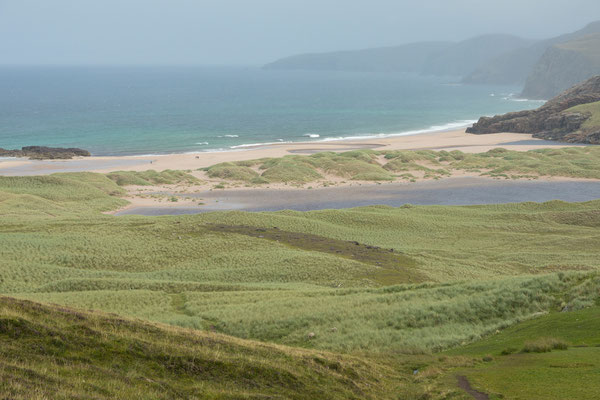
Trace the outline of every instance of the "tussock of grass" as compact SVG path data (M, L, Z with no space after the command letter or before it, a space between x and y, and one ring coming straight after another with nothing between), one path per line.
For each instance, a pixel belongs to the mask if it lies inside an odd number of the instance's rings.
M322 175L317 172L309 163L303 162L298 162L295 158L284 158L276 162L271 162L269 161L260 167L265 170L260 176L269 182L280 182L287 183L291 182L302 183L307 183L322 178Z
M528 353L540 353L549 352L553 350L565 350L568 348L568 344L564 341L554 338L540 338L533 341L526 342L521 352Z
M233 163L221 163L210 167L206 169L209 177L213 178L226 179L236 181L252 182L254 180L259 177L258 173L247 166L237 165Z
M354 180L371 181L389 181L394 180L393 176L392 176L387 173L383 172L376 171L374 172L365 172L356 174L350 178Z
M141 172L131 171L117 171L109 173L106 176L121 186L135 185L146 186L158 184L177 184L181 183L190 184L194 184L199 182L199 180L186 172L174 170L166 170L159 172L151 170Z
M0 215L7 217L11 215L15 217L34 216L54 216L72 213L106 211L123 205L128 202L112 196L124 194L124 191L111 180L100 174L84 173L68 173L45 176L19 177L0 177L0 198L2 202L0 209Z

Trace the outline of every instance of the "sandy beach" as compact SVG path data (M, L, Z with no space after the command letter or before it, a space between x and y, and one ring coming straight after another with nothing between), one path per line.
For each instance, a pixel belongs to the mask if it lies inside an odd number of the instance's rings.
M524 151L546 147L568 147L574 144L551 142L534 138L528 134L506 133L479 135L467 134L464 129L450 131L378 138L289 143L249 146L242 150L143 156L122 156L90 157L68 160L43 161L20 159L10 159L0 160L0 175L39 175L60 172L88 171L95 172L109 172L117 170L138 171L153 169L159 171L168 169L181 170L193 170L224 162L247 160L269 157L279 157L291 154L311 154L324 151L346 151L358 149L395 150L419 150L423 149L442 150L457 150L473 153L484 152L496 147L501 147L513 150Z

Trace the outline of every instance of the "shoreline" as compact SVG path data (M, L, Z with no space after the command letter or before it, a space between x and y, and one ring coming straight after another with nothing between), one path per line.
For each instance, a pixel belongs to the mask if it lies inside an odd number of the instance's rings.
M307 155L325 151L339 152L364 149L391 150L457 150L469 153L481 153L499 147L520 151L551 147L572 147L578 144L554 142L533 138L531 134L503 133L480 135L468 134L463 129L444 131L432 131L414 134L378 138L350 139L264 144L258 144L239 149L223 151L167 154L163 155L123 156L96 156L75 158L70 160L30 160L24 159L0 160L0 175L8 176L29 175L42 175L60 172L93 172L106 173L119 170L128 171L143 171L153 169L159 171L170 169L177 170L193 170L206 167L223 162L231 162L273 157L281 157L294 154Z

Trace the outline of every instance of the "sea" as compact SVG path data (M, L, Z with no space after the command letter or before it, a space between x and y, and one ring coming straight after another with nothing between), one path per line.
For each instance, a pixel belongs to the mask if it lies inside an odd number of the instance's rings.
M518 98L519 86L462 85L457 77L434 77L391 73L264 70L257 67L10 67L0 67L0 147L11 149L31 145L84 148L94 155L137 155L242 150L258 144L309 141L329 141L347 138L376 138L448 130L469 125L482 116L539 107L543 102Z

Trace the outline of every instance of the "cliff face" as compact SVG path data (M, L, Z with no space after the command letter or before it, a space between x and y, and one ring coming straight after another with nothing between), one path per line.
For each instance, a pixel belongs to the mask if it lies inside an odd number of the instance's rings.
M581 30L534 43L530 46L509 51L489 61L476 66L473 72L463 78L463 83L482 84L523 84L529 79L534 79L540 72L551 68L568 76L571 67L582 68L580 64L575 63L571 65L563 62L564 68L558 68L560 65L551 65L553 53L556 49L563 48L562 44L569 42L575 42L579 39L592 35L600 33L600 20L589 24ZM572 81L564 86L557 86L554 92L545 92L543 96L534 95L533 88L528 97L534 97L547 99L576 83L588 78L593 75L580 74L580 79ZM545 85L534 85L541 88ZM550 54L546 55L549 50ZM527 90L523 95L527 94Z
M492 117L483 117L471 127L467 129L467 133L484 134L504 132L529 133L538 138L574 142L600 144L600 126L584 125L590 118L592 114L588 112L575 112L568 110L576 106L600 101L600 74L570 89L555 97L538 109L511 113Z
M529 47L517 49L503 54L489 61L478 66L469 74L462 78L462 82L469 84L492 84L509 85L514 84L523 85L537 61L547 48L548 44L546 40L535 44Z
M522 97L537 99L549 99L564 90L595 75L600 74L600 34L593 34L571 41L555 45L546 50L529 75L522 93Z

